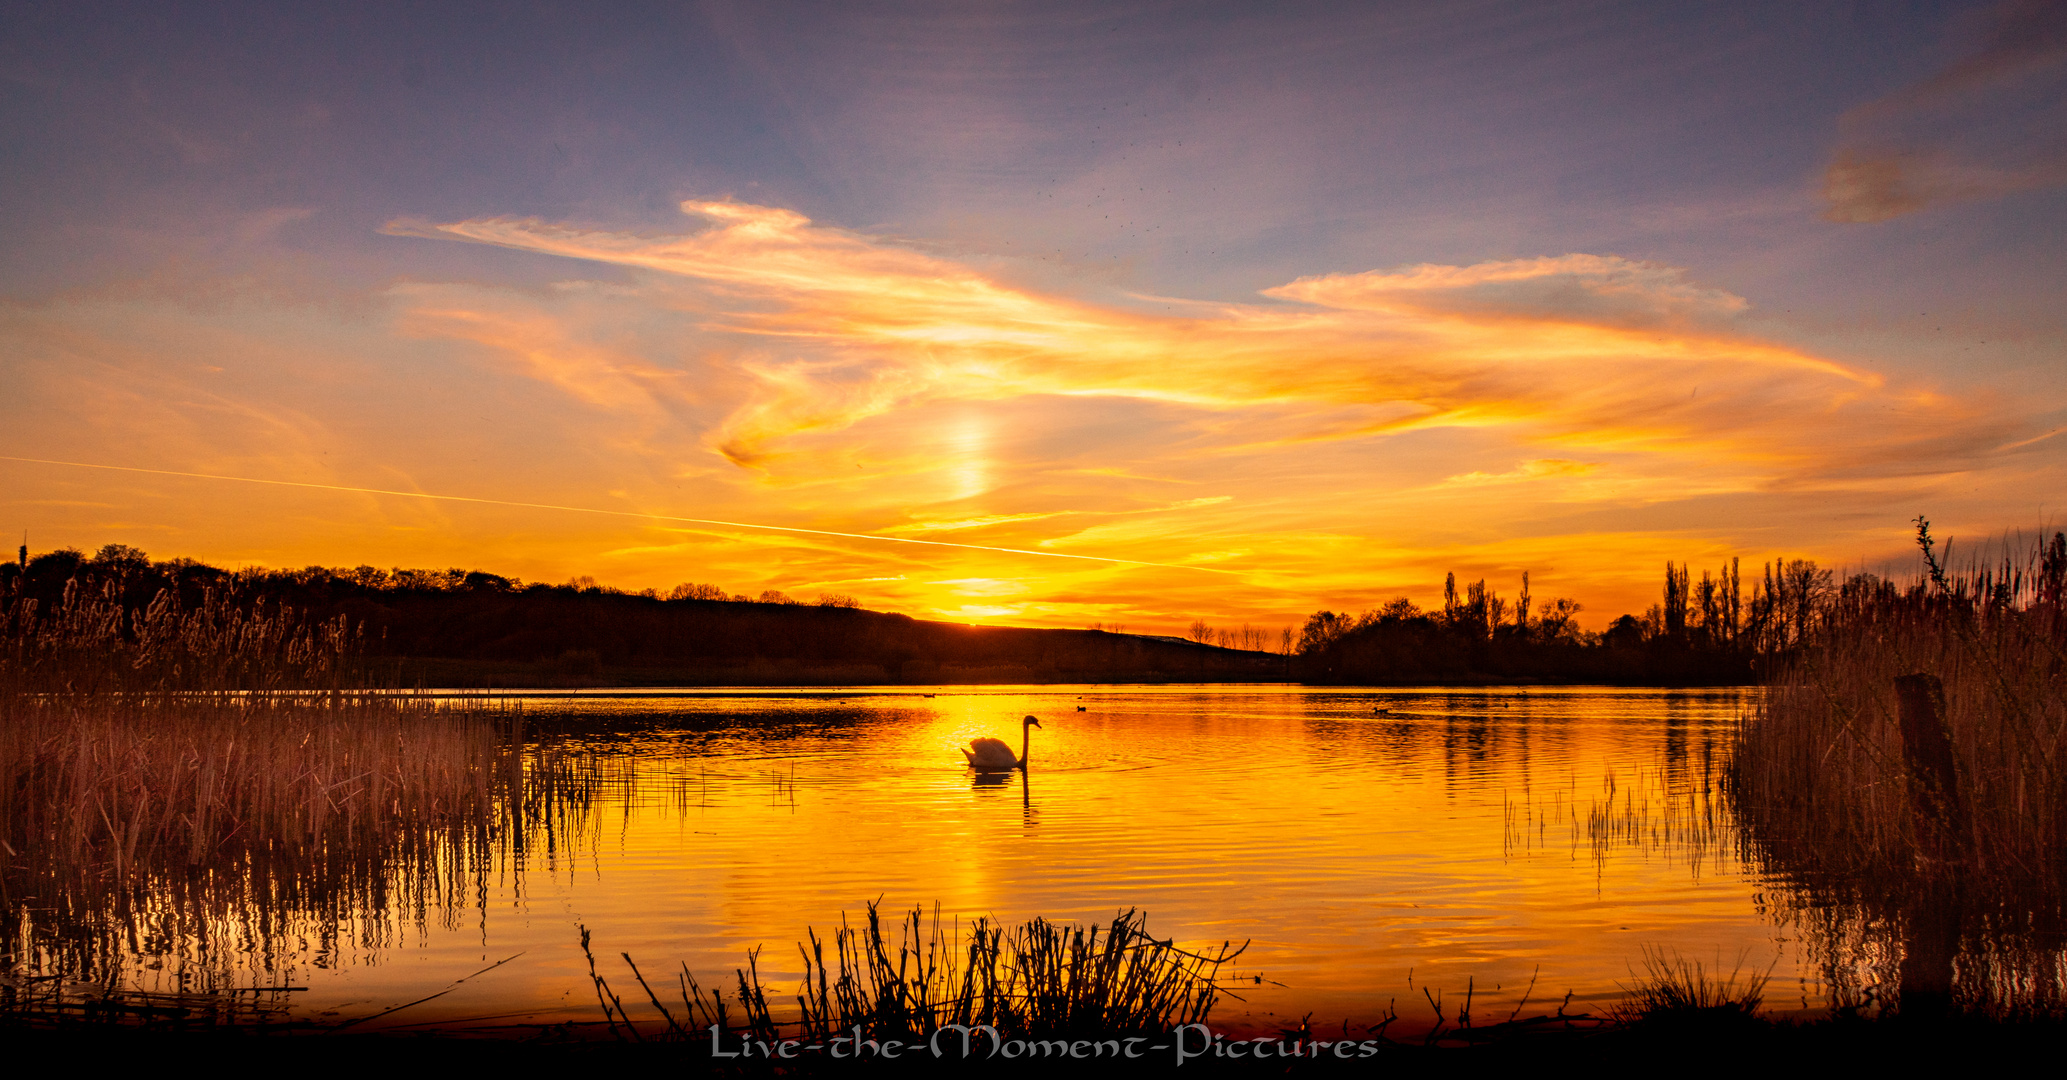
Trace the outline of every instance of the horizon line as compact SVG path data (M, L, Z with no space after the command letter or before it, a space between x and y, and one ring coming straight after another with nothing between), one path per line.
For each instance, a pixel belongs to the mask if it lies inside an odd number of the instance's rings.
M198 479L479 504L707 525L798 534L1085 561L1125 566L1144 566L1236 576L1242 576L1238 571L1153 561L919 539L903 537L702 518L646 512L602 509L479 497L271 479L36 458L0 454L0 461L6 461Z

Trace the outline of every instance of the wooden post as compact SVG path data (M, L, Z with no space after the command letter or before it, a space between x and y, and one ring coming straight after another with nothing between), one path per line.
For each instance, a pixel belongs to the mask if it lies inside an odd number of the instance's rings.
M1911 674L1896 679L1899 718L1910 803L1916 829L1919 857L1936 862L1963 861L1973 836L1967 808L1960 789L1950 735L1942 715L1943 693L1939 678L1926 674Z
M1954 964L1958 952L1963 907L1958 868L1970 850L1972 832L1968 809L1960 789L1950 733L1943 718L1943 690L1939 679L1929 674L1912 674L1896 679L1906 779L1916 835L1916 879L1903 910L1903 958L1899 968L1901 1012L1905 1020L1929 1022L1943 1017L1951 1010Z

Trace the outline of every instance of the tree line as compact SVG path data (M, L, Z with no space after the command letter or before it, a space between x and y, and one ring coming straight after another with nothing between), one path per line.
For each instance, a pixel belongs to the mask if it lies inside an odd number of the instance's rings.
M0 589L22 626L22 605L51 614L86 587L119 609L145 613L153 603L197 611L208 605L295 612L315 624L347 623L370 657L387 660L390 678L452 685L614 681L746 682L1081 681L1290 680L1338 684L1527 681L1718 684L1752 681L1764 664L1801 649L1840 598L1889 586L1868 574L1842 580L1805 558L1769 562L1748 581L1738 559L1697 573L1688 563L1665 562L1660 601L1591 633L1577 624L1582 605L1567 597L1536 600L1525 572L1516 597L1447 575L1440 608L1425 610L1404 596L1362 613L1317 611L1300 628L1220 627L1194 620L1186 639L1125 633L1117 624L1076 631L969 627L862 610L852 596L827 593L806 604L773 589L751 596L692 581L666 591L621 592L581 576L559 584L531 583L479 570L354 567L230 571L188 559L153 561L137 548L112 543L91 554L66 548L0 565Z
M66 548L0 565L0 623L13 657L47 656L52 633L104 635L103 666L123 664L138 635L206 610L218 624L271 625L287 622L348 632L367 662L355 668L390 685L471 686L612 685L845 685L883 683L1276 681L1284 678L1284 658L1154 637L1095 630L976 627L864 610L851 598L832 593L802 604L779 592L726 596L708 585L625 593L579 577L562 584L528 583L483 571L308 567L297 570L226 570L188 559L153 561L132 546L109 545L92 554ZM96 651L73 647L66 664L85 664ZM118 683L139 675L111 670L95 674Z
M1500 596L1482 579L1461 586L1454 572L1446 577L1441 609L1425 611L1405 596L1359 614L1322 610L1309 617L1298 636L1294 676L1310 682L1377 684L1453 680L1527 680L1715 684L1751 682L1764 661L1800 647L1835 591L1832 574L1806 558L1767 562L1761 577L1745 582L1740 560L1734 558L1712 570L1666 561L1660 601L1641 614L1623 614L1597 633L1582 629L1575 619L1584 606L1564 596L1536 605L1526 572L1514 600Z

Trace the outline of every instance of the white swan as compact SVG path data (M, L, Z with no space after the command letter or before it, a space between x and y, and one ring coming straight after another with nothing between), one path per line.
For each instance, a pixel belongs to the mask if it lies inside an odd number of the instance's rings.
M1026 769L1028 752L1030 745L1030 728L1041 726L1036 717L1027 714L1022 721L1022 750L1016 759L1007 742L994 738L980 738L973 740L963 752L969 767L980 772L1000 772Z

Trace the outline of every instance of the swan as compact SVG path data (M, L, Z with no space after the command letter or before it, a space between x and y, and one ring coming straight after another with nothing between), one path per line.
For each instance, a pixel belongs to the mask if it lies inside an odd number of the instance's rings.
M980 772L998 772L1026 769L1031 727L1041 726L1036 717L1027 714L1022 721L1022 750L1016 759L1007 743L997 738L980 738L972 740L968 748L962 750L969 767Z

